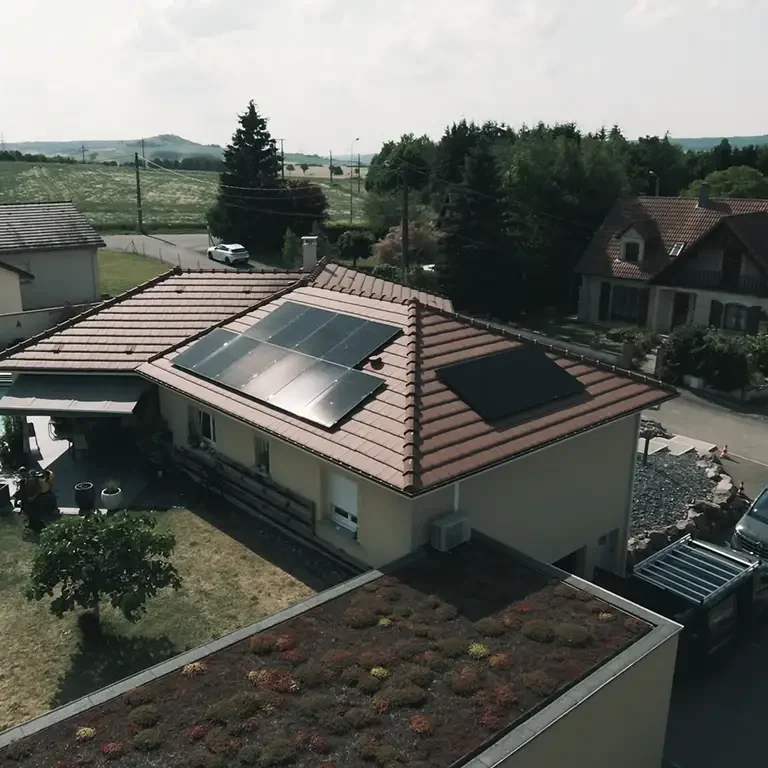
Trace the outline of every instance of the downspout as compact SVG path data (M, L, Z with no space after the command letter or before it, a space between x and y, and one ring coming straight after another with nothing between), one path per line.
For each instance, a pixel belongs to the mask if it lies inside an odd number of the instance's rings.
M460 510L460 480L453 484L453 512L458 513Z
M635 432L635 438L632 445L632 460L629 481L629 488L627 508L625 512L623 529L619 530L619 540L617 543L617 570L621 571L621 575L626 576L626 568L628 545L635 478L637 462L637 446L640 436L641 414L634 416L637 420Z

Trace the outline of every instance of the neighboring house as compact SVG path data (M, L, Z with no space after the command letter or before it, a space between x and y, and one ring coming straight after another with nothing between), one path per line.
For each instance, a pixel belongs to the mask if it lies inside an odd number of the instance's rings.
M29 203L0 203L0 262L35 276L34 279L21 282L21 309L26 311L60 306L87 304L99 301L100 295L97 250L105 244L84 216L71 202L33 202ZM0 315L20 310L6 309L4 305L0 305Z
M540 345L453 313L447 300L331 264L308 275L192 272L165 276L0 355L0 370L19 374L1 406L2 412L55 413L55 398L85 416L105 413L92 394L73 407L72 374L87 375L102 384L107 401L115 376L129 376L143 388L155 387L182 463L198 478L209 468L235 503L264 513L280 524L359 563L379 567L426 544L435 517L454 512L464 516L472 528L539 559L588 576L595 564L623 574L640 412L675 396L674 391L648 379ZM348 374L319 359L322 346L335 340L349 348L340 357ZM308 312L303 331L284 313ZM331 317L317 344L306 340ZM278 338L266 333L269 326L288 334ZM356 343L343 335L361 332Z
M0 314L4 314L17 313L22 311L22 285L34 280L34 275L21 268L0 261Z
M688 324L712 327L739 333L758 333L768 314L768 200L727 199L709 200L704 186L699 199L644 197L618 200L591 242L576 269L582 277L578 316L585 320L645 326L657 332L668 332L678 326Z

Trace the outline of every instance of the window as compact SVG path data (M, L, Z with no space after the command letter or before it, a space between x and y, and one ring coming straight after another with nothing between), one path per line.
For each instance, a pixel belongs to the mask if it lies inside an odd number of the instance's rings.
M209 413L204 411L198 411L200 437L203 442L211 446L215 446L216 440L215 418Z
M270 461L269 442L257 435L254 440L254 449L255 465L258 470L268 475L270 471Z
M632 322L637 324L640 302L640 292L638 288L616 285L614 285L612 293L611 312L610 311L611 320Z
M746 332L747 326L747 319L748 307L738 304L727 304L725 307L723 328L731 331Z
M356 539L358 530L358 490L355 482L336 474L332 474L329 478L329 518L338 528L352 534Z
M630 262L636 262L640 261L641 253L641 243L634 241L625 241L623 247L623 256L625 261Z

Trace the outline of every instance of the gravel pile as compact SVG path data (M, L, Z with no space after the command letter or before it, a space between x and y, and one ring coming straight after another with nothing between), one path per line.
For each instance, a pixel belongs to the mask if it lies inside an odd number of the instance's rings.
M711 499L715 484L707 478L704 470L697 466L698 457L695 452L678 456L659 454L649 456L647 465L643 466L641 454L637 458L633 502L630 524L630 535L636 536L656 529L663 528L679 520L693 501Z

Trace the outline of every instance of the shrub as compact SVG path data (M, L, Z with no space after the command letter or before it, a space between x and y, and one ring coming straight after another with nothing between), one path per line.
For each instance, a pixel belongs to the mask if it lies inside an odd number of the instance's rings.
M367 694L375 694L381 687L381 680L367 673L363 673L358 679L357 684L358 689Z
M442 634L438 628L425 623L417 622L410 625L410 628L414 635L421 638L429 638L434 640L439 639Z
M382 587L391 587L399 585L401 583L397 577L390 575L385 575L378 580L379 585Z
M487 645L480 643L471 643L468 650L469 656L473 659L478 660L486 657L491 653Z
M501 707L507 708L512 706L518 702L519 698L512 685L508 683L504 683L494 690L492 695L496 704Z
M434 731L434 724L431 718L422 714L412 716L409 726L411 730L421 736L430 736Z
M133 709L128 718L130 723L135 726L142 728L149 728L157 724L160 718L159 712L155 706L151 704L147 704Z
M538 695L543 696L548 696L556 689L557 685L556 681L545 672L537 670L523 675L523 683L529 690Z
M275 635L267 633L268 634L258 634L251 637L248 642L248 647L250 651L258 655L266 655L276 650L277 637Z
M415 707L420 706L426 702L427 698L427 693L423 689L411 684L389 687L385 693L388 700L393 707Z
M413 612L410 606L406 605L394 605L392 611L392 615L398 618L409 618Z
M275 649L282 652L290 650L296 648L296 643L294 638L290 635L286 634L282 634L277 637L275 641Z
M328 666L313 662L308 662L298 667L295 671L295 678L308 688L316 687L327 683L333 676L333 672Z
M360 675L360 669L357 667L347 667L341 672L340 679L344 685L352 687L356 686L361 678Z
M610 612L606 611L599 614L598 619L602 622L610 622L616 619L614 614Z
M238 754L238 759L241 765L250 766L254 766L259 764L262 751L261 746L250 744L243 747Z
M244 720L260 711L264 702L264 698L256 693L242 692L210 705L206 713L206 718L215 723L223 725L235 720Z
M344 718L351 727L356 730L360 730L369 727L378 723L378 718L375 712L369 709L358 707L349 709L345 714Z
M539 643L550 643L554 638L555 634L551 625L547 622L543 620L532 620L523 624L521 628L521 633L527 638Z
M334 705L334 701L332 697L320 694L311 694L300 697L296 702L296 706L303 715L311 719L316 719L322 713L331 709Z
M558 642L562 645L569 647L583 647L589 644L592 639L591 635L587 629L579 625L565 623L557 626L555 632Z
M204 675L207 670L205 663L201 662L193 662L185 665L182 669L182 674L184 677L191 678L198 677Z
M379 651L365 651L359 655L358 662L363 669L371 670L376 667L387 667L392 663L393 659L388 653Z
M512 610L518 613L527 614L533 612L535 609L532 603L528 601L517 601L512 607Z
M218 731L211 731L206 736L204 740L205 747L212 753L218 755L230 758L236 757L243 745L239 739L233 738L222 732Z
M322 663L330 669L336 672L355 664L355 656L349 651L341 649L337 649L327 652L322 659Z
M439 596L435 594L431 594L426 597L424 601L427 606L432 609L435 609L440 606L443 602Z
M203 739L209 731L209 727L204 724L197 724L190 727L187 732L187 738L191 743L195 743Z
M383 681L387 679L391 676L391 672L387 668L378 666L371 669L370 673L373 677Z
M426 688L430 685L433 679L433 672L427 667L419 665L411 665L403 669L402 673L407 680L420 687Z
M130 707L135 707L151 703L154 701L154 695L145 688L139 687L127 692L123 697L126 704Z
M522 625L522 621L518 616L511 612L507 612L501 615L501 620L505 628L509 631L516 631L520 629Z
M9 760L15 762L21 762L31 755L33 751L32 745L25 740L17 740L8 745L5 749L3 755Z
M504 713L499 707L493 706L488 706L483 711L480 717L480 724L484 727L492 731L496 731L502 728L506 721L506 717Z
M387 627L389 627L393 626L393 621L390 619L385 617L381 617L378 622L378 626L386 628Z
M122 743L118 741L104 742L99 748L100 753L108 760L115 760L121 758L125 753L125 749Z
M294 648L280 653L280 659L283 661L292 665L298 665L306 662L308 656L307 652L299 648Z
M271 766L284 765L293 762L296 758L296 747L289 741L285 739L277 739L262 748L260 758L260 765L268 767Z
M439 650L448 658L457 658L465 654L467 649L466 643L461 639L452 637L439 640L436 645Z
M360 608L348 608L343 615L343 620L346 625L354 629L361 629L371 627L377 624L378 620L378 616L373 610Z
M510 668L512 663L512 659L509 653L499 652L501 653L492 654L488 660L489 666L494 669L501 670L506 670Z
M475 623L475 628L483 635L489 637L495 637L503 635L505 631L505 627L501 620L493 617L486 617L479 620Z
M348 733L352 726L350 722L343 717L334 712L329 710L325 710L319 715L318 720L323 729L329 733L334 735L341 736Z
M309 751L318 754L326 754L332 751L332 746L326 737L321 734L315 734L310 737L308 745Z
M134 736L131 743L134 749L145 752L153 751L159 748L162 744L162 739L161 732L155 728L151 728L142 731Z
M450 675L448 679L448 685L455 694L462 696L470 696L478 690L481 683L480 678L476 670L471 667L465 667Z
M384 600L390 602L395 602L401 599L402 595L402 591L400 588L393 586L384 586L379 591L379 597Z
M373 711L377 714L382 714L386 713L389 709L390 705L390 701L386 696L382 695L377 695L373 697L371 703L371 707Z
M78 742L85 742L93 740L96 734L96 729L92 727L80 727L76 729L75 737Z
M443 622L450 621L456 618L458 612L455 606L447 603L442 603L434 609L434 615L437 620Z
M424 642L420 640L405 640L397 642L394 646L394 652L397 657L406 661L410 661L418 655L428 650L428 645Z

